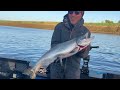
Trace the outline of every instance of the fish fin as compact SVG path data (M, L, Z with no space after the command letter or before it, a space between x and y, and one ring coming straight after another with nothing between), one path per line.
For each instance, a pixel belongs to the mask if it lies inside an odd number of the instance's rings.
M62 67L63 65L62 58L60 58L60 63Z
M33 69L29 68L25 70L24 70L23 74L30 76L31 79L35 79L36 75L35 71Z
M31 79L35 79L36 78L36 74L33 69L32 71L31 69L31 73L30 77Z
M88 31L84 36L85 36L85 39L87 39L89 34L88 35Z

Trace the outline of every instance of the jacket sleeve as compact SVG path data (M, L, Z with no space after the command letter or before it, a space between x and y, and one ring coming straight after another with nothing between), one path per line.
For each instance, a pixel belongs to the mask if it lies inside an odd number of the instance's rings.
M83 58L86 58L88 56L90 49L91 45L88 45L86 48L76 54L76 56ZM92 33L88 30L89 33L88 38L90 38L91 34Z
M56 24L56 26L53 33L51 41L51 48L53 48L53 47L61 42L61 31L59 23L57 26Z

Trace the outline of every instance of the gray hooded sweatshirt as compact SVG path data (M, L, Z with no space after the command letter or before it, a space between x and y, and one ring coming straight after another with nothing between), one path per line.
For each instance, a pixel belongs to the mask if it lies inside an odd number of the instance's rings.
M89 54L90 47L89 45L86 49L86 50L78 52L78 53L70 57L66 58L61 61L63 61L63 65L62 67L59 60L57 60L51 64L49 65L48 70L48 77L51 79L80 79L80 59L83 58L87 57L88 53ZM57 27L55 27L51 41L51 48L60 43L63 43L64 42L72 39L79 36L83 36L85 33L89 32L89 38L91 34L89 30L84 26L83 27L84 21L82 17L81 19L77 24L73 26L70 22L68 16L68 15L67 13L64 17L63 22L60 23L55 26Z

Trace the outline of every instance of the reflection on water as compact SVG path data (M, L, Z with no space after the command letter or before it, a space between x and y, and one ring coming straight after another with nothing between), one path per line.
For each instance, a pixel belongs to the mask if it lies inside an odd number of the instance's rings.
M8 58L19 59L24 60L31 61L34 63L48 50L50 49L50 43L53 31L49 30L36 29L30 28L24 28L5 26L0 26L0 57L4 57ZM91 69L110 72L119 73L120 75L120 40L120 36L116 35L101 34L93 33L92 34L94 37L95 35L95 38L92 43L92 45L99 45L100 48L96 49L92 49L90 52L91 58L89 66Z

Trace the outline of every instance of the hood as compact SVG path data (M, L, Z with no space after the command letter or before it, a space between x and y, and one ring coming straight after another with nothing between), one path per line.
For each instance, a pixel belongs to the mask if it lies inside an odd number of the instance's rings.
M74 25L71 24L69 18L68 19L68 14L66 14L63 19L63 22L66 27L71 30L73 28L75 28L79 26L80 27L81 25L82 27L84 23L84 19L82 17L79 22Z

